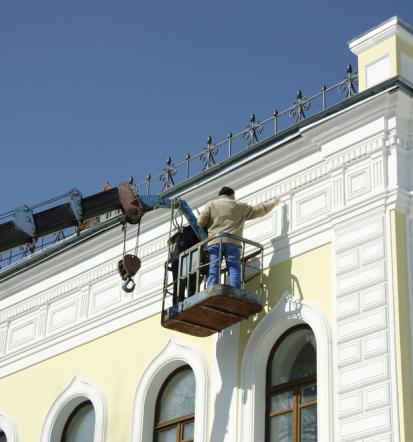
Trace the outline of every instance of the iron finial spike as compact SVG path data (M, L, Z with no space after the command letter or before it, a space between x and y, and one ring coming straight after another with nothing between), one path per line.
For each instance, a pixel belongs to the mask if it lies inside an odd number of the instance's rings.
M230 131L228 134L227 138L232 138L233 137L233 133Z
M129 179L129 184L132 185L133 185L134 180L132 175Z
M188 153L185 158L187 161L191 158L191 155Z
M297 99L302 99L302 92L303 91L299 90L297 92Z
M325 86L324 84L321 89L323 90L321 91L325 91L327 88L326 84Z
M353 72L352 65L350 64L348 64L347 69L347 73L350 74Z
M250 118L250 122L253 123L255 122L256 118L254 113L252 113Z
M148 181L151 180L152 177L151 174L148 174L146 178Z
M273 116L277 116L278 114L278 110L276 110L273 112Z
M209 136L207 142L208 145L211 145L212 143L212 138L213 137Z

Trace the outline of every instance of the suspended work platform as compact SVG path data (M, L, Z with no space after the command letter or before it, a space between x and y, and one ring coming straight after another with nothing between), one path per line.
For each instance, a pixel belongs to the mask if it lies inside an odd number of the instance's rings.
M163 327L199 337L205 337L231 326L260 312L263 306L263 277L262 268L263 248L261 244L239 237L225 233L221 233L201 242L179 254L174 260L171 253L165 268L164 293L161 323ZM242 283L240 289L232 287L227 284L228 279L221 252L218 257L221 266L220 283L206 288L206 282L209 264L206 249L209 242L218 240L221 248L223 243L230 239L239 241L241 248L241 269ZM256 292L246 288L246 286L256 288Z
M214 285L180 302L176 305L171 307L164 312L163 321L162 325L166 328L200 337L204 337L220 331L239 322L240 320L246 319L262 310L262 298L261 294L244 290L238 289L225 285Z

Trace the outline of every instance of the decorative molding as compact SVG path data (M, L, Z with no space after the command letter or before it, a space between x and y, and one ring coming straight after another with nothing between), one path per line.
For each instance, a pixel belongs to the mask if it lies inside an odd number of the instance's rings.
M5 434L7 442L18 442L19 440L18 430L14 421L9 415L5 413L0 411L0 431L1 431Z
M322 442L331 442L333 438L333 420L324 418L332 415L333 403L333 371L331 349L332 344L329 326L324 314L313 304L293 298L286 290L280 300L258 324L250 336L242 359L241 374L240 402L241 406L240 415L240 441L245 442L263 442L265 429L265 398L266 366L270 352L278 338L287 330L297 324L305 323L309 325L313 331L316 339L317 349L317 377L323 381L317 384L317 416L318 428L317 441Z
M108 413L106 400L100 386L80 375L76 375L68 386L53 403L48 413L44 423L41 435L40 442L57 442L61 440L61 436L66 422L73 410L84 401L89 400L93 405L95 416L95 423L94 442L105 442L106 438Z
M399 36L408 42L413 44L413 33L411 26L396 16L395 16L353 39L349 43L349 48L354 54L359 55L363 52L377 45L387 39L395 35Z
M347 420L342 420L339 425L340 436L340 440L345 441L361 441L360 437L387 432L391 427L391 420L390 411L387 407L383 409L368 413L363 413L361 416L353 417Z
M153 431L156 399L163 384L166 379L174 370L186 364L190 366L194 373L196 384L195 417L194 440L198 442L205 442L209 441L208 434L208 409L209 387L210 381L208 367L203 355L197 347L186 344L180 343L172 337L163 349L152 361L147 367L144 372L138 383L134 399L131 436L131 442L150 441L153 437Z
M338 433L337 437L343 441L375 441L379 434L385 441L390 434L396 437L397 422L390 398L390 389L397 389L396 380L392 374L392 350L389 346L388 334L391 324L389 314L392 310L387 294L389 281L386 242L386 234L388 227L385 213L372 212L367 215L357 216L347 223L342 223L335 228L334 246L336 265L336 299L337 373Z
M107 315L116 315L121 311L128 311L132 306L136 308L149 302L156 306L161 295L163 277L159 276L165 260L167 236L163 234L157 238L144 241L140 248L140 256L147 259L137 276L135 293L124 295L121 291L117 273L117 259L111 259L75 277L62 282L40 293L35 293L0 312L0 365L5 366L11 360L20 359L47 344L50 349L54 344L58 354L62 335L76 330L80 340L85 331L93 324L106 323ZM243 201L253 204L267 200L275 195L290 194L271 214L247 224L245 232L253 239L266 245L265 262L274 263L274 257L283 255L274 255L274 237L280 245L285 237L290 255L295 243L305 244L304 237L308 238L307 243L314 243L315 232L321 228L326 231L330 228L327 222L332 213L341 213L351 205L358 204L364 208L366 200L383 187L383 180L378 178L382 172L385 138L379 133L342 151L325 156L323 162L302 172L294 173L272 186L266 186L255 192L244 196ZM370 252L371 272L380 279L380 262L374 264L374 253L365 248L356 252L365 263ZM347 233L354 241L358 242L358 233L370 230L374 236L374 225L362 225L356 233L353 228ZM365 173L371 182L365 187L354 184L356 173ZM353 194L359 193L356 199L346 198L344 184L353 178ZM346 272L338 282L343 285L351 283ZM127 241L128 251L135 242L132 238ZM351 246L344 234L339 236ZM149 314L154 314L152 310L144 310Z

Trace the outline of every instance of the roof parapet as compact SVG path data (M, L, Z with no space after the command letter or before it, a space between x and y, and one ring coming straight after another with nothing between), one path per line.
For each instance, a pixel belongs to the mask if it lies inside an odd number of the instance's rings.
M358 57L359 89L360 92L388 79L397 76L401 76L413 83L413 26L395 15L385 22L374 27L349 42L349 49Z

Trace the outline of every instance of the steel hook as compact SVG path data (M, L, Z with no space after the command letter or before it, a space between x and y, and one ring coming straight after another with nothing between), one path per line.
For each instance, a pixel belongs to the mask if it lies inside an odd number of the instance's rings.
M125 278L123 283L122 284L122 288L126 293L130 293L134 291L136 285L132 277L129 276Z

